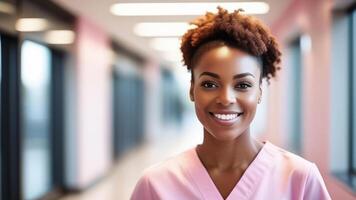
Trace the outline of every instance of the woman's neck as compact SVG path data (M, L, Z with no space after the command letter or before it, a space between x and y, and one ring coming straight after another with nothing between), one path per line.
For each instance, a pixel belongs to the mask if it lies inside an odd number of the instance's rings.
M202 145L197 146L197 152L200 159L204 165L207 169L228 170L234 169L238 168L243 169L247 168L259 152L263 145L261 142L259 142L251 137L248 130L232 141L220 141L215 138L209 133L204 129L204 139Z

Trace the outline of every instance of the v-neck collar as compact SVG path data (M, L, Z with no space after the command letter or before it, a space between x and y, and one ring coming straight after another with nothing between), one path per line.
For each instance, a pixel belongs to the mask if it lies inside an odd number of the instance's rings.
M273 145L267 141L265 143L255 158L250 164L243 174L226 199L227 200L232 200L236 199L243 200L247 200L251 195L257 187L259 183L263 178L266 171L272 167L275 162L273 162L273 158L275 154L273 152ZM195 147L187 151L188 156L183 156L181 163L182 168L186 171L193 180L196 186L205 200L224 200L222 196L215 185L208 172L204 166L199 158Z

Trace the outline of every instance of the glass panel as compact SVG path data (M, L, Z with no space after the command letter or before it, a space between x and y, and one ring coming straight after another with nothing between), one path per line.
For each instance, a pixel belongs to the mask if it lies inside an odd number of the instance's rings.
M22 161L23 189L24 199L37 199L49 191L51 187L51 162L50 158L51 154L50 141L50 51L46 47L30 41L25 41L22 46L21 51L21 67L22 97L22 121L23 143Z
M349 146L350 120L350 95L352 94L350 91L351 81L349 61L350 57L347 52L349 51L350 35L348 29L349 24L347 16L339 14L341 15L333 15L332 32L332 37L331 66L331 72L332 76L330 76L331 82L331 96L331 124L330 151L331 158L330 159L330 169L334 172L347 172L349 167L348 161L349 157Z
M301 89L302 78L301 75L302 66L301 59L302 59L301 55L301 51L300 38L299 38L291 44L290 49L290 63L289 67L290 72L288 75L288 88L292 88L288 92L288 109L290 109L288 116L288 131L289 137L288 135L289 150L297 154L301 154L301 130L302 132L301 125L301 94L302 96Z
M356 35L355 37L356 31L356 10L354 10L351 15L351 29L350 27L351 33L350 32L351 39L351 46L350 50L353 55L351 55L351 64L350 62L353 72L353 126L354 124L352 135L352 142L351 153L350 151L352 158L352 169L351 169L356 176L356 126L355 128L356 124L355 125L356 119Z

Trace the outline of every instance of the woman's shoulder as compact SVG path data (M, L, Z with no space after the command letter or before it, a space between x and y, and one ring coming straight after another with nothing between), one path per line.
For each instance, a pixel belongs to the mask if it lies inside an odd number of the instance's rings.
M312 162L302 157L282 148L275 145L271 143L266 143L265 154L266 156L264 157L265 161L271 163L272 167L270 172L276 176L281 176L282 179L288 180L292 180L301 184L306 184L309 177L314 175L316 170L318 172L316 165Z
M304 199L331 199L328 193L323 179L316 164L300 156L290 152L284 149L269 143L267 150L270 154L274 156L274 164L275 166L273 172L276 176L281 176L281 179L286 180L291 184L296 184L299 186L293 188L298 188L304 191L300 191L303 195Z
M268 142L266 143L267 147L266 148L269 154L271 154L274 158L275 162L286 166L295 169L308 171L313 165L316 165L314 163L298 155L280 147Z
M276 173L284 172L282 173L290 178L296 180L301 183L308 184L312 182L316 182L323 181L318 168L315 163L308 160L300 156L275 145L268 143L267 151L274 157L273 161L275 162L275 167L274 169Z

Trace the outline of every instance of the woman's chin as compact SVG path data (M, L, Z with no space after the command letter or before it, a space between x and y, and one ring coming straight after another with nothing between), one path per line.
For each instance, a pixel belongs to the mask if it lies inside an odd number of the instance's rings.
M226 142L235 140L242 134L236 134L236 131L232 133L226 132L221 132L212 134L213 138L219 141L221 141Z

